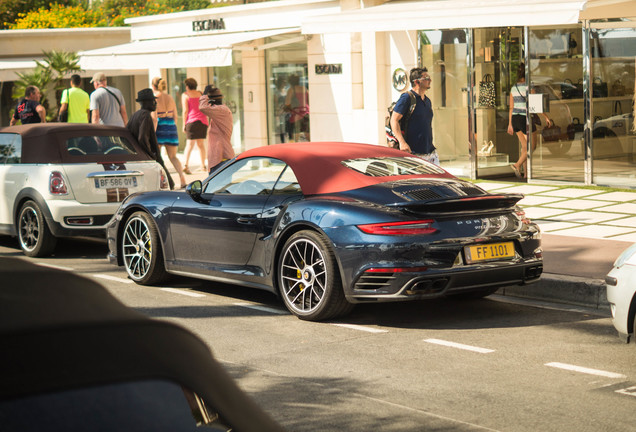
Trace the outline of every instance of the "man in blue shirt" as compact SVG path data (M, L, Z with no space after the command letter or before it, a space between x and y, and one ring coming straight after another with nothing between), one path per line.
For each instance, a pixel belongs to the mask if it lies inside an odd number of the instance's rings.
M411 69L409 76L412 88L410 92L415 96L416 103L407 125L406 136L403 135L399 125L400 120L410 111L411 97L406 92L401 95L394 108L390 121L392 130L398 141L400 150L415 154L434 164L439 165L439 158L433 143L432 125L433 113L431 100L425 94L431 85L431 78L426 67Z

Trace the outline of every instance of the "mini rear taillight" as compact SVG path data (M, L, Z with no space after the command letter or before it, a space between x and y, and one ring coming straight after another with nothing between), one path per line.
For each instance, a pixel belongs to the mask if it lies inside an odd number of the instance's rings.
M380 223L357 225L360 230L368 234L383 235L413 235L432 234L438 231L437 229L432 227L434 220L421 220L396 222Z
M50 174L49 183L49 190L51 194L58 195L64 195L68 194L68 189L67 191L66 183L62 175L59 171L55 171Z
M161 169L160 184L160 189L169 189L169 183L168 183L166 175L163 169Z

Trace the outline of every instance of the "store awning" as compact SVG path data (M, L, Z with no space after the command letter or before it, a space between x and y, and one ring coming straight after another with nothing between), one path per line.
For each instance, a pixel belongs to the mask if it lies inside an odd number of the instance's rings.
M636 16L636 1L632 0L588 0L580 14L581 19L589 20L602 19L621 18L633 21Z
M232 65L232 48L237 45L258 39L293 32L298 32L300 28L281 29L234 33L228 33L200 36L158 39L138 41L79 53L81 67L86 70L127 70L180 67L204 67L227 66Z
M416 30L431 29L471 28L522 26L539 26L573 24L579 22L579 13L586 1L584 0L438 0L436 1L393 1L377 6L343 12L339 14L310 17L302 22L302 34L309 34Z
M14 81L18 79L16 72L21 73L32 71L36 66L36 61L42 61L44 57L39 57L35 58L6 58L0 59L0 82L10 81Z

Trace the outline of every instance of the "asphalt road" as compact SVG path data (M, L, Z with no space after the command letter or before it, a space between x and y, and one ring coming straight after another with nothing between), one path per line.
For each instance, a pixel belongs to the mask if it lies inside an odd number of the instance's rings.
M495 296L473 301L432 301L358 306L350 316L337 322L323 323L304 322L290 315L274 295L253 289L180 278L165 287L143 287L130 282L123 269L112 266L105 260L106 242L97 240L63 240L55 257L32 260L97 279L124 303L151 316L179 323L203 338L242 388L290 431L534 431L633 431L636 402L636 347L620 342L608 317L583 310L565 310L559 305L520 304ZM0 237L0 256L22 256L16 241Z

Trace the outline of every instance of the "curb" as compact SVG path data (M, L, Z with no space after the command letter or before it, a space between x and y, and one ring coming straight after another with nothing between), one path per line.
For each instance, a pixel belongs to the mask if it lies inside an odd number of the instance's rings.
M609 311L610 307L606 295L606 288L603 280L598 280L578 277L544 273L538 282L521 286L511 286L500 288L496 293L504 296L526 298L567 304L605 311Z

